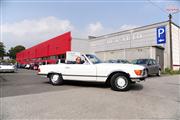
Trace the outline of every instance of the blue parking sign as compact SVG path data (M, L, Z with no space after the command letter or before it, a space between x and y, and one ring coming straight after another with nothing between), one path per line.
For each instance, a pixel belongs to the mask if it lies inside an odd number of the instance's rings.
M160 26L162 27L158 27L157 30L157 44L161 44L166 43L166 30L165 26Z

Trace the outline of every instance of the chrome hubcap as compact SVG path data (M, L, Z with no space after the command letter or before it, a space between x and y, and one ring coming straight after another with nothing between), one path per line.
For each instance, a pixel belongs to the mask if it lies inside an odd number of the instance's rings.
M120 77L118 78L117 79L117 85L122 88L126 87L126 80L124 78Z
M51 78L52 82L55 83L58 81L59 77L59 75L53 75Z

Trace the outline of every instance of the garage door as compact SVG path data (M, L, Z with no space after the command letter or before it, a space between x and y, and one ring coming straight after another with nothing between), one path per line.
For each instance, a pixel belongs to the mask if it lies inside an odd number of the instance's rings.
M145 58L150 58L150 48L148 47L144 48L138 48L130 49L126 49L126 58L131 61L131 60Z
M103 60L117 59L125 59L124 50L117 50L115 51L108 51L100 52L96 52L96 55Z

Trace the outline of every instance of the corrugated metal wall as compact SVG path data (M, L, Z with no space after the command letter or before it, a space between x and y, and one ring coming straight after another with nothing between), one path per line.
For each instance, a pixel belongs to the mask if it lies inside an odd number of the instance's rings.
M39 58L51 56L56 55L64 54L67 52L65 51L70 51L71 49L71 33L69 32L66 33L61 35L44 42L32 47L20 52L21 53L17 53L16 58L17 61L22 64L26 62L24 61L28 59L30 61L35 58Z

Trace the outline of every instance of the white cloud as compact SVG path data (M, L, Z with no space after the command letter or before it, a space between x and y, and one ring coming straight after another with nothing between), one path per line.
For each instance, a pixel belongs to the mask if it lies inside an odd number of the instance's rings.
M83 28L74 27L70 21L69 20L65 20L59 19L55 17L51 16L47 17L45 17L40 19L26 20L21 21L13 23L7 23L2 25L1 38L5 45L7 50L11 47L13 47L17 45L23 45L28 48L29 47L33 46L41 42L49 39L64 33L64 32L71 31L72 33L72 37L87 38L89 37L87 36L98 36L107 34L124 30L130 29L135 27L139 27L136 25L130 25L126 24L121 26L117 28L108 28L106 27L100 22L99 21L90 23L86 26Z
M93 23L90 23L88 26L86 35L89 36L87 35L94 36L98 36L107 34L121 31L131 29L138 27L140 26L137 25L125 24L121 26L118 28L108 28L103 26L101 22L97 22Z
M133 25L125 24L121 26L119 30L121 31L124 30L132 29L140 26L136 25Z
M96 35L99 33L101 33L104 29L103 25L99 22L95 22L97 23L90 23L88 26L87 30L89 34Z
M27 20L19 21L21 22L9 23L4 24L0 27L2 27L2 34L1 41L3 41L7 47L8 50L10 46L11 47L19 44L24 45L27 47L30 47L36 44L51 38L61 34L65 32L70 31L74 29L74 27L69 20L62 20L52 16L48 16L50 17L46 17L39 19Z
M73 27L70 22L71 21L65 20L60 20L54 17L50 16L50 17L43 18L36 20L24 20L19 22L13 23L12 24L6 23L6 24L2 26L2 31L3 33L7 33L12 34L19 37L23 37L28 34L34 34L48 32L55 31L59 31L61 32L72 29Z

